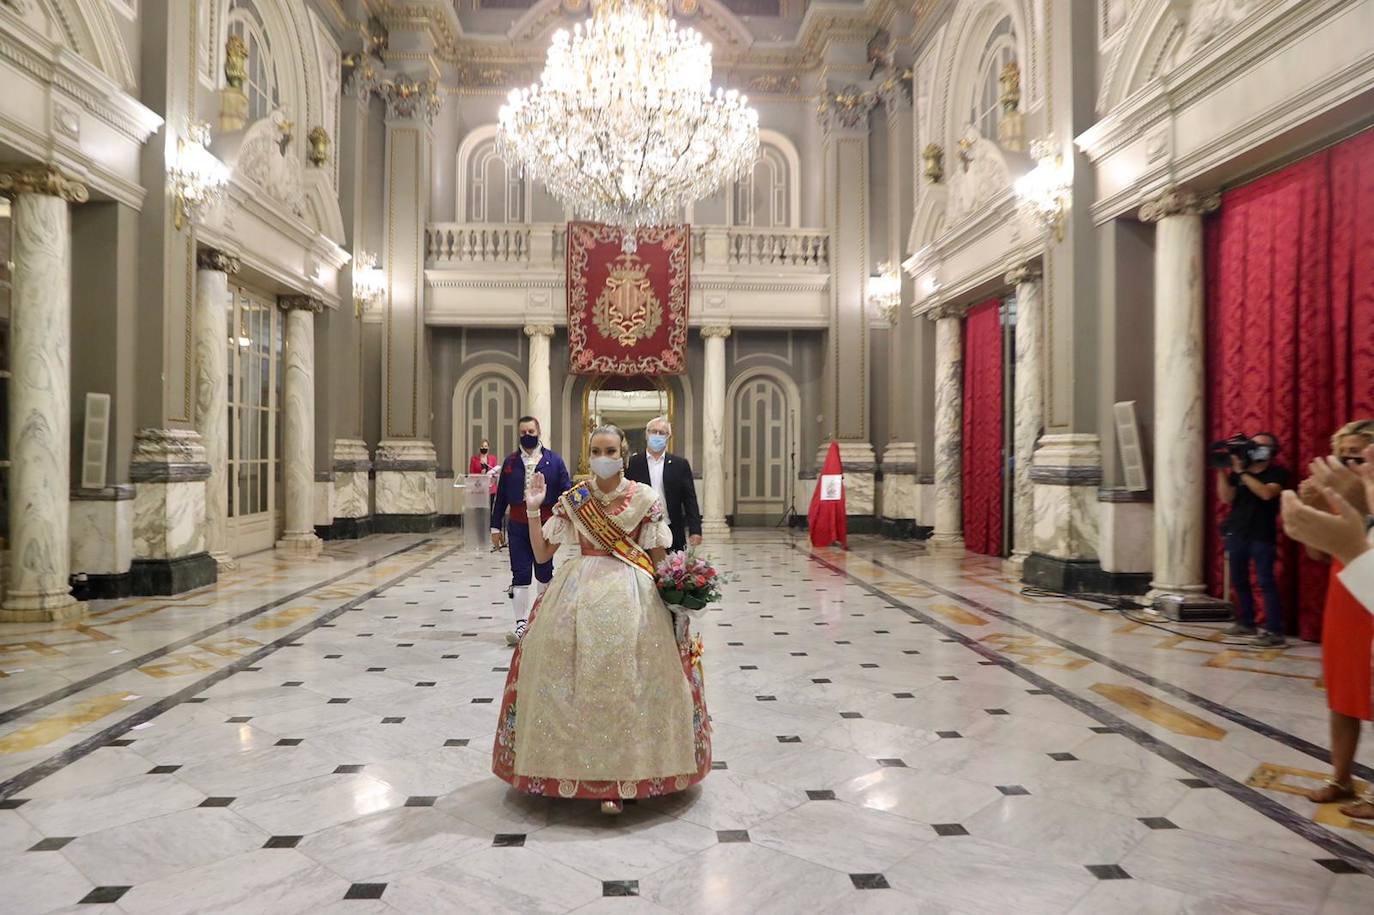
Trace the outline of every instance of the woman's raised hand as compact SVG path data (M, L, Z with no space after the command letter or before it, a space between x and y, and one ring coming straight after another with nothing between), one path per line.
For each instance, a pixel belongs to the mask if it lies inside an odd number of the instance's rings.
M537 511L543 504L547 489L545 478L541 472L535 472L525 488L525 503L528 510Z

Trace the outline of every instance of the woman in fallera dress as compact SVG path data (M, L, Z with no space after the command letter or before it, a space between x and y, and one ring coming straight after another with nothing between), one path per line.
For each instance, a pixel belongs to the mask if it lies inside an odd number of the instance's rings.
M599 800L605 813L619 813L625 800L682 791L701 780L711 770L711 745L698 656L684 626L678 626L656 590L655 569L673 540L665 514L653 488L624 479L625 436L616 426L602 426L592 432L589 445L592 480L577 484L561 497L545 526L530 525L531 542L538 562L547 561L561 545L578 547L581 555L560 565L550 585L538 603L514 655L503 696L493 755L493 772L518 789L534 795ZM537 472L526 490L526 502L537 507L545 498L546 482Z

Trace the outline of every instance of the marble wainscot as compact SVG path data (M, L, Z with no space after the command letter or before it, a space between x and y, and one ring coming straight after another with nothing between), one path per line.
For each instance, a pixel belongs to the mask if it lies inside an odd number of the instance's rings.
M374 463L376 512L373 519L375 531L379 533L418 532L432 532L438 525L437 459L433 445L427 441L414 439L383 440L378 446Z
M323 525L317 520L316 533L323 540L345 540L365 538L373 532L369 476L373 465L366 443L359 439L336 439L333 449L332 515Z
M313 492L313 526L317 532L322 527L328 527L332 522L334 516L335 498L335 475L332 470L322 471L317 470L315 474L315 482Z
M920 523L920 487L915 443L891 443L884 450L881 467L880 494L881 513L880 530L884 536L899 539L926 539L934 528Z
M218 578L218 564L206 549L206 481L211 473L199 433L189 430L147 429L137 432L129 474L137 487L134 501L132 583L134 595L171 595L212 584Z
M439 526L461 527L465 501L465 491L456 485L459 481L454 471L450 469L442 469L436 472L436 500Z
M1098 495L1100 542L1099 561L1111 593L1139 594L1149 589L1153 568L1153 495L1149 492L1136 492L1119 488L1101 490Z
M845 480L845 494L849 534L877 533L879 529L877 514L877 465L875 453L871 444L866 442L840 442L840 454ZM819 472L824 466L825 459L829 451L829 440L818 451L816 466ZM798 502L799 510L810 503Z
M133 593L132 567L135 486L125 484L99 489L74 489L71 494L69 534L73 593L80 600L125 598Z
M1101 547L1099 488L1102 482L1100 440L1095 434L1044 435L1034 457L1031 475L1034 491L1033 549L1023 565L1022 580L1033 586L1068 593L1144 593L1148 588L1148 574L1142 579L1127 575L1114 575L1104 571L1100 561Z

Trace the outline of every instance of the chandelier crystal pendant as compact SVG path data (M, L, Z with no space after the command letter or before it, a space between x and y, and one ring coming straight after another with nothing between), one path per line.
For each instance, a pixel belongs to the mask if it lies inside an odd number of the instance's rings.
M748 174L759 154L758 115L735 90L711 89L712 47L693 29L681 28L667 16L665 0L599 0L589 21L555 33L539 83L513 91L499 115L498 149L505 160L544 182L551 193L580 217L621 227L626 252L634 251L636 228L677 222L683 207L714 194L722 185Z

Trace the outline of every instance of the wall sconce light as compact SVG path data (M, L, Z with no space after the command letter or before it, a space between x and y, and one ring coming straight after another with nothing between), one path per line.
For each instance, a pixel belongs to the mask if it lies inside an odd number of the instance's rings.
M1037 140L1031 144L1031 154L1036 163L1034 168L1015 182L1014 189L1023 211L1038 225L1047 231L1053 231L1057 241L1063 241L1065 216L1070 200L1072 170L1051 140Z
M901 302L901 280L896 268L890 261L878 264L878 274L869 278L868 285L868 298L870 303L881 312L888 321L892 324Z
M209 124L191 124L183 137L178 138L176 158L169 175L171 181L174 204L174 226L178 231L189 221L222 198L228 185L229 173L225 165L209 152L210 128Z
M368 251L361 251L354 259L353 276L355 315L360 318L364 311L374 307L382 298L386 291L386 275L377 265L377 257Z

